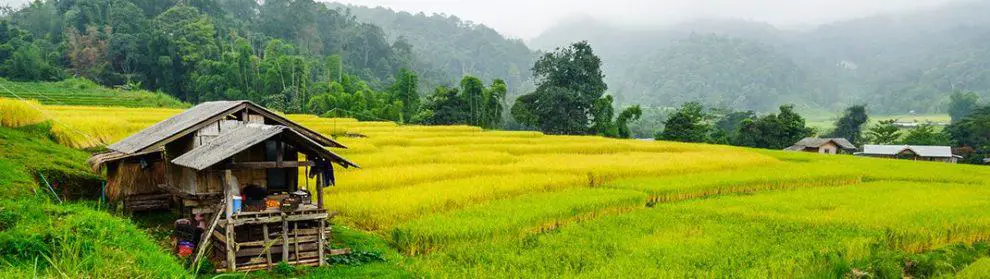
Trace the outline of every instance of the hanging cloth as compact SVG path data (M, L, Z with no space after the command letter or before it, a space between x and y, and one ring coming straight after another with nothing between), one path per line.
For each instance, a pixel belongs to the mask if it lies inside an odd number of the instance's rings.
M310 168L309 177L314 177L318 174L322 175L323 179L322 180L321 187L326 187L335 185L335 180L333 167L332 163L321 158L311 158L314 163L314 167Z

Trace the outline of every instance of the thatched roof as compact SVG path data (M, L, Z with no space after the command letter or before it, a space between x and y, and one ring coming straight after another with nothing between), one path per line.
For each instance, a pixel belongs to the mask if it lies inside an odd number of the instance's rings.
M208 143L198 147L172 160L174 164L199 170L203 170L264 141L280 135L281 139L291 143L301 152L310 156L320 157L339 164L344 167L357 166L357 165L324 148L319 144L302 135L294 130L285 126L275 125L246 124L225 132Z
M843 138L826 138L806 137L790 147L784 149L787 150L803 150L806 148L819 148L827 143L831 142L843 149L853 150L857 147L847 140Z
M274 123L265 123L284 125L295 130L323 146L346 148L344 145L291 121L249 101L217 101L203 103L145 129L120 141L109 146L111 150L127 154L132 154L149 151L195 131L211 123L224 119L227 115L246 110L254 114L259 114Z

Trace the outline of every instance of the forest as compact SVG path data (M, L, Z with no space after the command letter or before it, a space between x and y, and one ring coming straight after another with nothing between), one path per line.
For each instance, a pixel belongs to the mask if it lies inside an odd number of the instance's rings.
M68 78L85 78L102 85L126 90L141 89L166 93L188 103L196 103L213 100L246 99L283 112L355 117L360 119L411 122L418 113L417 121L431 123L431 111L420 111L419 104L431 105L427 92L483 82L499 87L495 89L482 87L460 88L462 99L482 98L483 93L473 89L501 90L499 99L488 104L501 106L509 88L518 90L530 75L525 70L536 56L520 42L506 40L490 29L445 17L412 17L406 20L439 26L428 30L443 30L443 34L464 33L468 39L426 37L432 34L410 34L391 38L381 26L358 19L351 8L305 0L301 1L199 0L191 1L75 0L69 1L35 1L23 7L5 7L0 15L0 77L21 81L56 81ZM483 44L490 41L513 47L514 52L495 44L489 49L476 49L463 44L474 41ZM450 56L450 61L438 60L440 53L451 54L450 48L475 49L474 53ZM425 46L448 39L446 50ZM489 55L496 51L506 53L509 58ZM457 122L464 124L479 124L478 120Z
M949 94L958 91L972 91L985 98L990 95L990 73L985 65L990 61L990 20L984 14L990 7L989 1L962 1L919 10L877 15L803 28L781 28L765 23L735 19L699 19L665 26L627 26L585 18L562 23L529 41L531 48L551 49L563 43L585 39L595 46L604 61L608 82L619 103L640 104L650 107L673 107L687 101L697 101L714 107L773 112L780 104L794 104L799 111L836 114L850 105L869 104L872 111L882 114L942 113L949 102Z

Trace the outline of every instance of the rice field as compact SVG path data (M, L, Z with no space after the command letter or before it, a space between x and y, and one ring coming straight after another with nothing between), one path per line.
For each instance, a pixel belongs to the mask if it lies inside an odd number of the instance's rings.
M350 148L335 151L361 165L360 169L338 170L337 185L327 190L327 206L338 214L333 223L375 234L406 258L391 265L424 277L484 278L527 277L627 278L686 277L742 277L746 278L849 277L864 273L872 277L922 277L986 275L986 256L927 271L912 269L906 257L937 252L953 245L985 244L990 237L990 167L822 155L699 144L612 139L590 136L550 136L535 132L488 131L469 126L421 126L316 117L309 115L286 115L290 119L337 139ZM181 111L166 109L42 105L46 119L53 121L53 137L63 144L81 149L111 143Z

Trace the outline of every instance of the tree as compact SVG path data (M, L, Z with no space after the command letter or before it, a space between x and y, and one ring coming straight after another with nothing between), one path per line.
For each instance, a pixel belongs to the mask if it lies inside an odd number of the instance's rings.
M707 116L703 111L703 106L696 102L687 102L666 120L664 130L656 135L656 140L662 140L688 142L705 142L709 140L709 135L711 128L709 124L705 123Z
M896 123L897 119L890 119L886 120L882 120L870 127L866 133L865 140L870 143L875 144L892 144L898 141L901 136L901 130L893 123Z
M930 124L923 124L909 131L901 141L901 143L909 145L937 145L942 146L951 145L951 140L948 134L937 130L936 127Z
M755 119L745 119L741 123L738 135L733 141L734 145L773 149L782 149L789 146L803 138L809 136L813 133L812 129L806 127L804 119L799 115L793 111L793 105L784 105L779 107L779 113L766 115Z
M952 124L964 118L974 110L978 108L979 97L976 93L970 92L954 92L950 97L950 101L948 111Z
M640 119L643 113L641 107L638 105L637 105L627 108L620 112L619 116L616 119L615 124L619 138L630 138L632 135L630 128L628 127L628 123Z
M613 100L612 96L605 96L594 101L592 105L591 114L592 117L591 122L592 124L590 133L610 137L618 137L618 132L617 127L613 124L614 110L612 104Z
M972 111L969 115L946 127L945 130L958 145L971 148L975 150L973 155L966 157L964 161L972 163L978 163L990 153L990 106L983 106Z
M483 115L483 120L480 126L487 128L493 128L500 127L502 124L505 98L507 93L507 86L503 80L499 79L495 79L485 91L483 104L485 115Z
M868 118L865 105L855 105L846 109L844 114L835 124L835 130L828 136L839 138L844 138L855 144L862 142L862 125L868 121Z
M469 106L465 100L459 96L459 92L458 88L454 88L442 86L436 88L432 94L428 96L423 104L421 111L414 117L414 122L432 125L442 125L461 124L466 122L470 117L470 111Z
M401 122L406 122L410 121L415 113L419 110L420 102L420 98L418 90L418 76L413 72L407 69L403 68L396 77L397 79L390 88L391 93L400 101L403 103L403 109Z
M468 119L467 124L478 126L481 124L485 114L484 107L484 92L485 90L483 82L478 78L471 76L464 76L460 82L460 93L459 97L463 99L468 104Z
M583 134L589 132L589 122L595 101L601 98L607 88L601 68L601 60L594 53L591 47L586 41L581 41L564 48L557 48L554 52L545 54L537 60L532 69L537 88L535 92L524 95L517 99L512 109L515 120L523 124L537 127L546 133L555 134Z
M738 136L739 129L745 119L754 119L757 117L754 111L736 111L726 113L717 121L716 121L714 126L715 130L712 134L711 138L711 142L721 144L728 144L732 142L732 140Z

